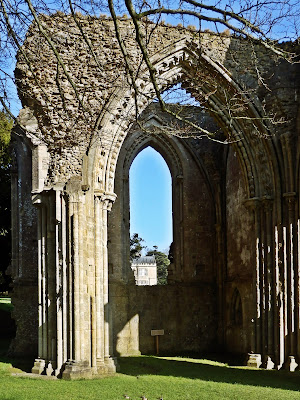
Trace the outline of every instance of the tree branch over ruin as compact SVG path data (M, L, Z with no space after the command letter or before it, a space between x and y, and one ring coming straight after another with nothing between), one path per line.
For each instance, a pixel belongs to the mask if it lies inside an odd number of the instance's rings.
M130 79L129 82L130 86L132 86L135 94L135 102L136 114L138 114L138 108L137 99L139 92L136 83L136 78L133 70L130 63L126 47L122 38L116 13L114 7L113 0L108 0L108 3L111 15L114 22L114 25L117 39L124 58L125 63L125 67L129 74Z
M65 78L71 86L76 100L90 130L90 146L98 130L100 120L114 96L120 88L116 77L107 83L107 97L96 104L91 95L93 89L89 81L83 82L68 65L55 38L48 28L41 13L49 16L58 10L63 17L67 12L75 23L76 35L89 54L89 58L99 71L105 73L105 67L98 51L97 41L90 39L86 21L82 20L91 14L96 15L109 12L113 23L114 34L122 54L123 64L119 63L121 69L125 68L127 82L134 98L135 118L139 116L144 104L156 98L162 111L177 119L181 126L185 125L186 133L197 130L199 135L214 137L214 133L182 116L179 106L175 113L165 100L163 91L173 85L163 82L152 58L156 32L163 27L168 28L161 17L176 19L182 24L177 27L178 31L183 30L191 42L196 45L200 63L200 53L206 52L202 44L203 37L211 37L212 42L217 38L225 43L237 38L249 43L253 53L252 64L259 83L266 91L270 91L266 74L262 73L256 53L261 46L269 50L278 59L282 58L289 62L295 62L293 45L283 46L280 42L279 31L273 29L283 23L282 29L294 27L294 33L290 32L290 38L294 38L298 35L297 17L299 17L299 7L295 0L275 1L267 0L246 2L230 0L224 6L218 1L176 0L162 4L159 0L111 0L105 1L95 0L89 5L83 0L61 0L51 3L46 0L20 0L16 5L9 0L0 0L1 11L0 24L6 35L0 44L0 49L4 55L0 58L0 68L1 80L0 95L2 107L11 112L8 99L9 94L7 69L3 67L8 55L17 50L25 62L33 80L43 95L43 103L50 110L54 109L59 117L67 127L76 126L79 116L69 116L70 99L66 98L66 87L63 82ZM223 94L214 79L203 74L195 58L193 67L197 73L194 77L190 77L190 85L185 82L181 85L195 100L203 110L220 120L224 119L224 113L230 125L233 120L272 125L283 124L283 116L267 110L260 115L247 115L247 108L251 89L242 87L233 91L225 85ZM60 111L44 88L36 71L30 54L22 45L28 26L33 20L57 62L55 81L63 106ZM134 29L136 52L133 58L124 27L127 23ZM146 92L140 87L140 83L146 77L154 89ZM118 16L125 12L129 13L129 18ZM214 101L217 97L220 103L217 108ZM32 94L32 103L38 103ZM66 25L65 36L69 34ZM191 27L194 22L199 27ZM220 33L222 26L226 31Z
M198 18L200 20L222 25L233 33L240 34L246 38L260 43L267 48L272 50L276 54L281 57L287 58L291 61L293 58L293 54L285 51L277 46L277 41L269 39L264 31L260 27L255 25L245 18L236 13L213 6L211 6L191 0L186 0L182 3L188 3L202 9L208 10L223 16L221 17L216 17L203 15L202 13L195 10L189 10L181 8L173 9L162 7L148 10L130 15L134 19L140 20L146 17L157 15L173 15L190 16ZM240 28L233 23L228 22L227 17L230 17L234 21L242 24L245 28ZM258 36L254 36L252 33L256 34Z
M72 78L68 72L65 65L62 60L54 44L50 38L47 34L42 25L30 0L25 0L40 31L48 43L54 54L58 62L61 66L63 70L66 77L71 85L73 89L77 99L83 110L89 112L86 108L79 94L76 86Z
M85 33L75 13L72 2L71 0L68 0L69 7L74 20L79 30L91 53L95 62L100 70L103 70L97 57L94 51L91 43L89 39Z
M34 73L31 63L22 47L18 38L11 24L10 25L10 20L6 10L5 4L4 4L3 0L0 0L0 3L6 26L8 34L10 35L13 40L14 45L15 45L19 52L23 57L26 62L26 63L36 82L46 98L49 102L49 98L47 94L40 84ZM13 120L16 122L16 118L12 113L6 103L4 98L1 96L1 103L3 107ZM5 70L3 73L6 74Z
M156 95L159 103L162 110L178 120L195 129L202 135L209 137L213 137L214 135L213 133L208 131L202 127L187 119L180 116L180 114L175 112L168 108L162 97L161 92L156 77L156 73L155 69L150 60L147 50L146 45L143 39L143 35L138 21L138 16L135 11L131 0L125 0L125 3L132 19L136 30L136 40L140 48L147 66L152 84L153 84Z
M160 16L164 14L170 15L191 16L196 17L200 20L208 21L214 23L215 25L220 24L230 29L231 32L242 35L251 42L255 43L259 43L266 48L271 50L277 56L287 59L289 61L293 61L294 54L279 48L276 41L268 39L263 30L242 16L234 12L225 10L212 5L208 5L191 0L182 1L181 4L188 3L194 6L219 14L222 17L206 16L197 11L180 8L169 9L162 6L158 8L151 8L148 2L142 4L149 10L137 12L131 0L125 0L126 7L134 24L136 32L136 40L141 50L158 100L162 110L168 113L180 121L183 121L179 114L170 111L162 98L160 88L157 81L157 77L155 69L151 63L148 52L146 43L141 28L140 23L145 22L145 18L156 15ZM223 107L228 114L230 121L235 119L240 120L251 120L249 116L241 116L238 111L245 108L246 100L241 100L239 106L235 102L234 107L228 96L225 96L226 102ZM263 122L282 123L282 116L277 121L276 116L262 116L260 118L254 117L252 121L259 120ZM268 87L259 71L257 64L255 67L258 78L265 88L268 89ZM227 16L245 27L241 28L227 21ZM204 107L211 113L216 113L215 109L209 107L206 99ZM207 135L207 133L200 125L197 128L200 134ZM189 120L184 120L185 123L196 128ZM253 32L257 36L252 36ZM208 135L213 136L213 134Z

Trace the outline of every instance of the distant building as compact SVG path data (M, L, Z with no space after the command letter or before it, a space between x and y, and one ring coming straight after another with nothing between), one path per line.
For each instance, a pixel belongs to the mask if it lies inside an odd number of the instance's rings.
M138 258L133 260L131 264L131 267L134 273L136 285L140 286L149 285L157 285L157 267L156 262L154 254L153 256L146 256Z

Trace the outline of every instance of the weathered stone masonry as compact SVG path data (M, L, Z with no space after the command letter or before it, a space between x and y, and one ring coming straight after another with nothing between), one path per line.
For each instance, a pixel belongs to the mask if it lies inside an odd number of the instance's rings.
M300 152L299 129L299 66L278 59L265 47L233 37L203 33L200 42L192 30L161 25L156 29L149 44L151 61L158 72L161 88L180 82L197 100L197 91L212 93L208 100L216 112L215 122L191 107L190 112L207 127L216 123L233 142L230 146L216 144L205 139L183 139L158 133L165 117L150 102L154 96L146 68L142 67L137 83L141 93L138 99L140 118L147 126L146 132L134 126L135 102L124 72L124 62L114 32L112 20L81 17L80 22L93 46L99 65L95 61L71 16L58 15L40 17L70 74L86 107L80 107L74 91L35 25L31 26L23 46L38 78L36 81L21 54L15 71L23 107L18 118L25 129L16 128L14 138L14 168L12 172L13 208L13 249L11 273L14 281L14 316L18 326L13 348L16 353L33 353L35 357L34 372L60 374L67 378L112 372L117 368L114 356L154 351L150 329L165 329L166 334L160 345L164 352L224 350L249 353L248 365L294 369L300 358L300 269L299 168ZM128 171L133 158L149 144L163 155L172 174L173 202L174 259L171 268L167 287L136 288L129 266L129 234ZM120 19L120 27L129 49L129 56L136 66L141 58L134 39L134 28L129 20ZM241 117L232 121L225 106L224 95L243 98L245 105ZM273 125L265 118L274 114L287 120L284 124Z

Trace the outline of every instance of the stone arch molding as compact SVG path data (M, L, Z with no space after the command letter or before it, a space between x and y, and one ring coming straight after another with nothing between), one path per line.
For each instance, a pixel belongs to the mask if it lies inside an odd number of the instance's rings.
M217 62L205 54L201 53L199 46L192 42L187 43L186 40L181 40L170 46L163 49L154 55L151 60L159 74L159 82L162 90L175 84L192 79L192 74L199 68L216 77L221 88L226 88L233 95L237 94L243 97L248 105L245 119L238 119L232 123L229 119L229 115L221 110L223 105L221 96L218 92L211 96L210 101L218 116L217 120L225 133L230 132L236 150L239 156L246 183L247 183L248 198L273 197L275 182L272 163L270 159L270 150L263 137L269 134L268 128L262 122L262 108L256 97L249 99L239 84L221 62L225 60L225 51L222 55L223 59ZM92 187L107 193L112 193L114 189L114 179L117 160L122 145L130 127L135 119L135 103L132 92L128 88L116 90L104 114L99 117L99 130L101 127L101 143L94 142L90 148L87 165L87 176L93 176ZM146 71L143 70L144 78L138 79L137 84L141 93L138 103L141 113L149 104L149 95L155 97ZM251 126L249 119L256 127Z
M147 131L141 132L137 136L128 150L124 162L124 171L129 171L131 165L133 161L139 153L147 147L151 146L161 154L166 162L170 170L173 177L182 176L183 173L182 166L180 159L173 145L166 135L162 135L155 130L161 125L162 121L154 115L150 114L146 121L144 121L144 125Z
M157 151L162 157L168 166L172 182L172 203L173 225L173 243L176 248L178 264L183 255L181 250L182 248L182 238L180 224L182 223L183 207L183 168L182 159L183 155L176 138L161 134L159 127L164 123L150 108L140 117L146 130L142 129L138 126L133 126L125 140L119 155L116 169L115 186L117 201L112 210L109 217L109 232L110 240L114 243L120 243L123 263L129 260L129 227L130 223L129 200L129 172L133 161L145 148L151 147ZM130 269L124 267L121 272L117 267L113 275L113 280L119 280L123 282L128 282L132 274ZM109 250L110 262L114 265L119 265L120 261L115 251L111 254ZM122 225L118 222L122 218Z

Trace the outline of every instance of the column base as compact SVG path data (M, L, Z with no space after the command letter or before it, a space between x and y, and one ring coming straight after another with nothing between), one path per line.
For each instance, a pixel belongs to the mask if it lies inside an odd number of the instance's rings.
M97 374L100 375L111 375L116 373L119 368L119 366L116 358L114 357L105 357L104 360L98 361L97 364Z
M268 370L274 369L275 365L276 364L272 361L272 357L270 356L266 356L266 360L264 364L265 368Z
M46 375L48 376L52 376L54 372L54 371L51 361L49 361L49 362L46 369Z
M33 366L31 370L32 373L35 374L42 374L45 370L46 363L45 360L41 359L38 358L37 360L36 358Z
M73 360L66 361L65 367L62 373L62 378L68 380L83 378L89 378L97 376L106 375L111 375L115 374L118 368L118 364L116 358L109 357L97 362L97 367L90 367L88 361L77 362Z
M296 361L294 356L289 356L288 359L285 364L285 369L289 371L294 372L298 366L298 363Z
M261 358L261 354L248 353L248 357L247 366L250 367L254 368L258 368L260 367L262 363Z
M66 362L64 371L62 373L62 378L68 380L70 380L82 378L90 378L94 375L93 372L92 368L87 364L89 363L84 361L82 362L77 362L73 360L70 360Z

